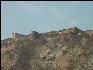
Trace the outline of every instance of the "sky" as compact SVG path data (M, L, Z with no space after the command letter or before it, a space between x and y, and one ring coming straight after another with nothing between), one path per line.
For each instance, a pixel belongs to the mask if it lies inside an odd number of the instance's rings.
M16 33L23 34L27 35L31 33L31 31L36 31L40 33L46 33L44 32L55 31L53 30L57 31L63 29L71 28L74 27L78 27L79 29L86 30L93 30L93 1L2 1L1 4L1 38L2 40L7 38L11 38L12 34L12 33Z

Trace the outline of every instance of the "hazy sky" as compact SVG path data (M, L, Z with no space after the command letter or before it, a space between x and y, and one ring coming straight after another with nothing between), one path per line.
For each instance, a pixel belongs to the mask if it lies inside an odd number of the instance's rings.
M54 30L58 30L66 28L70 28L75 26L83 30L88 30L93 29L93 3L92 1L88 2L89 1L85 2L87 1L84 2L80 1L81 2L77 1L60 1L62 2L58 1L59 2L55 1L51 2L52 1L46 2L47 1L42 2L42 1L37 2L31 1L2 1L1 4L1 39L5 39L6 38L11 37L11 34L14 33L28 34L32 31L42 32L46 32Z

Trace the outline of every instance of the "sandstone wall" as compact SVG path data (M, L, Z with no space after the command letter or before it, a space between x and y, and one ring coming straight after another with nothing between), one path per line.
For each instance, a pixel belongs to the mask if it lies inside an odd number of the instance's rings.
M88 30L85 32L89 35L93 35L93 30Z

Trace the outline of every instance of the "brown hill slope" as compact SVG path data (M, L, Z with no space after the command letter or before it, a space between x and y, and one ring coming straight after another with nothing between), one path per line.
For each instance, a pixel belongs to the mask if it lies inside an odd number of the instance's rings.
M53 31L45 33L39 33L35 31L28 35L22 35L17 33L13 33L12 38L3 40L1 42L1 64L2 70L93 70L93 34L93 30L87 31L83 31L75 27L76 28L71 28L57 31Z

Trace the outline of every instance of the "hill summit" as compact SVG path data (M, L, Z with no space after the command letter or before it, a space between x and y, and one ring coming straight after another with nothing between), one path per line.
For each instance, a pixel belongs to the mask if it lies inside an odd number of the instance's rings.
M30 34L26 35L15 33L12 34L12 38L4 39L6 40L1 40L1 69L4 70L92 70L93 68L93 30L89 30L83 31L77 28L78 27L73 27L75 28L64 29L57 31L53 31L45 33L39 33L35 31L32 31Z

